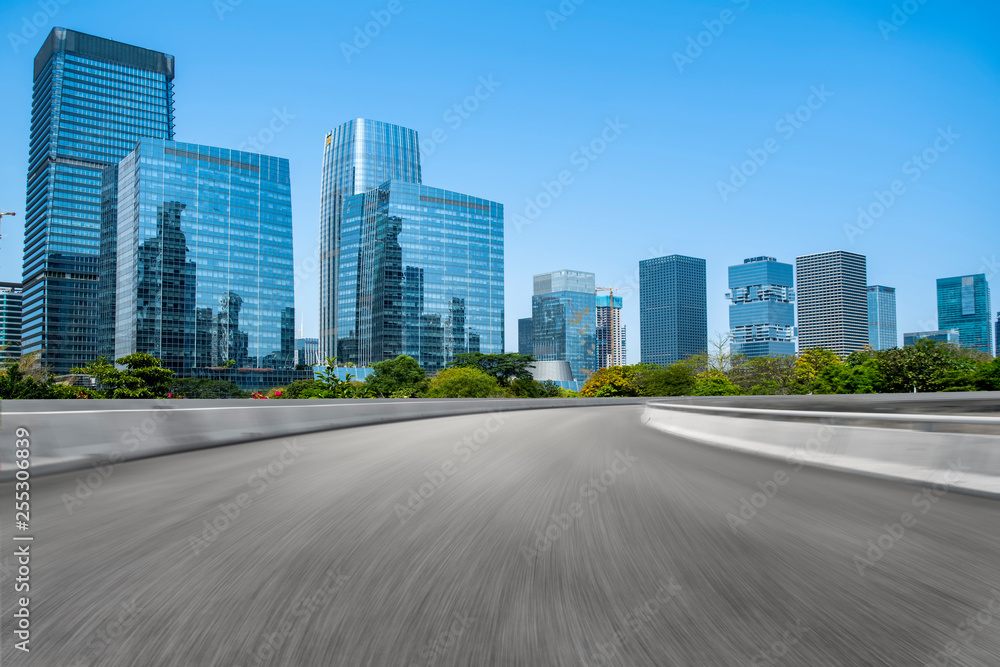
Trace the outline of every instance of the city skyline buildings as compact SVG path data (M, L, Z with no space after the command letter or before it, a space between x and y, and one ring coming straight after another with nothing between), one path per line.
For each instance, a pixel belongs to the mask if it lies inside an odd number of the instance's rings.
M796 257L795 281L797 300L797 322L800 351L817 348L830 349L843 357L868 345L867 261L865 255L839 250Z
M733 265L728 268L729 285L730 291L725 295L731 303L729 307L730 351L734 354L741 354L751 358L755 357L794 354L796 350L795 329L795 296L792 264L778 262L775 257L759 256L743 260L743 264Z
M707 302L707 284L706 263L704 259L677 254L639 261L640 302L640 363L667 365L708 351Z
M973 349L993 355L993 343L992 308L990 288L985 274L979 274L939 278L937 284L938 329L943 330L957 329L960 334L960 347Z
M596 355L596 283L594 273L563 269L534 275L531 303L532 311L533 355L539 362L568 361L574 381L583 381L597 368Z
M627 356L626 331L621 319L623 303L622 297L613 297L609 295L598 295L596 299L596 361L597 369L625 365Z
M22 300L22 287L20 283L0 282L0 360L5 361L19 358L21 354Z
M874 350L884 350L899 346L896 318L896 288L877 285L872 285L867 288L869 344Z
M171 55L55 26L34 58L31 132L28 169L22 275L23 297L22 351L42 353L40 360L58 374L67 374L73 366L85 364L96 359L98 330L99 266L102 184L105 170L126 156L141 137L174 138L173 97L174 59Z

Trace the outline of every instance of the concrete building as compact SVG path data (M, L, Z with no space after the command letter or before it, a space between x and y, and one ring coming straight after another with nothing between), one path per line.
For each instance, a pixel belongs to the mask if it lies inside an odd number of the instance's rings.
M799 350L825 348L844 356L864 348L869 342L868 321L866 256L844 251L834 251L796 257L796 285Z
M625 365L627 357L626 340L626 328L622 323L621 316L623 301L622 297L615 297L612 305L610 295L597 296L596 303L597 316L596 335L596 360L598 369Z

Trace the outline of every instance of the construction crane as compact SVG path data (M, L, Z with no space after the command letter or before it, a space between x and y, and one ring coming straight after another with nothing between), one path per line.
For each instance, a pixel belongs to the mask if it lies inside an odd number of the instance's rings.
M609 292L610 320L610 358L608 361L608 367L614 366L615 357L615 332L614 321L615 317L614 312L614 294L616 290L627 290L640 289L637 287L595 287L595 294L599 292Z
M0 221L2 221L2 216L8 215L12 216L16 216L16 213L12 212L0 212ZM2 238L2 235L0 235L0 238Z

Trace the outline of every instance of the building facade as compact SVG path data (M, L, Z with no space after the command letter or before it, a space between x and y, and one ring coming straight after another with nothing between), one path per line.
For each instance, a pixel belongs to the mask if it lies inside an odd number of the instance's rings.
M346 198L373 190L390 180L421 184L418 132L396 125L364 119L355 119L339 126L326 135L321 183L319 255L320 276L319 333L321 358L342 356L338 348L338 333L343 327L337 315L345 310L338 305L345 298L352 298L349 286L341 285L340 278L346 273L340 268L342 229L342 213Z
M595 277L593 273L568 270L560 270L534 276L532 304L533 348L535 358L539 361L568 361L574 381L583 381L596 370L596 310Z
M1000 358L1000 311L997 314L997 320L995 324L995 333L994 337L995 351L995 356Z
M753 357L795 354L795 323L793 277L793 268L791 264L777 262L777 258L762 256L745 259L742 264L730 266L728 270L729 291L725 297L729 300L730 348L732 353Z
M993 355L993 330L991 319L992 311L990 289L985 274L969 275L938 279L937 288L938 327L942 330L956 329L960 332L960 347L973 349Z
M892 287L876 285L867 287L869 345L875 350L884 350L898 347L897 319L896 314L896 290Z
M97 355L98 305L102 296L98 290L102 191L105 169L127 156L142 137L174 138L173 84L175 60L170 55L57 27L51 31L35 58L25 220L23 276L24 293L22 347L25 352L41 351L41 361L58 374L67 374L71 367L93 361Z
M598 369L625 365L627 357L626 342L626 327L622 324L621 315L623 301L622 297L614 297L612 302L612 295L601 295L596 298L597 323L596 328L596 363Z
M17 283L0 282L0 363L18 359L21 353L22 285Z
M338 362L366 366L404 354L412 357L431 373L452 362L459 353L504 353L503 204L402 180L390 180L373 190L345 198L341 211L336 324Z
M114 353L116 358L139 351L157 356L180 377L218 377L224 368L226 380L235 373L248 373L265 385L276 386L293 379L294 343L294 305L291 204L288 160L277 157L159 139L143 139L119 165L116 256L117 274Z
M904 333L904 347L909 347L915 345L918 340L925 339L929 339L936 342L945 343L958 346L960 342L960 332L956 329L946 331L942 330Z
M667 365L707 351L707 307L706 262L702 259L677 255L639 261L640 283L640 355L642 363Z
M533 355L533 333L532 318L520 318L518 321L518 353L524 355Z
M295 352L294 362L295 366L304 365L312 367L321 365L319 355L319 340L316 338L297 338L295 341Z
M865 256L844 251L831 251L796 258L796 289L799 350L825 348L844 356L862 349L868 344L867 307L867 273Z

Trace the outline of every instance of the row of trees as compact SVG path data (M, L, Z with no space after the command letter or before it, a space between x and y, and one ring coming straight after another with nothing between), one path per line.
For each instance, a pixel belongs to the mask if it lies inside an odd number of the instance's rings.
M749 358L730 354L724 340L714 343L712 352L666 366L640 364L603 369L592 374L579 393L584 396L677 396L887 393L1000 390L1000 360L978 352L928 340L920 340L915 346L878 351L866 349L842 359L829 350L814 349L787 356ZM528 369L535 358L518 354L462 354L448 367L431 376L412 357L404 356L374 364L372 373L362 383L349 374L341 380L336 371L336 359L331 359L316 379L296 381L285 387L251 395L230 381L176 377L155 356L139 353L122 357L113 363L105 357L72 371L96 378L97 388L80 387L58 382L38 364L37 355L28 355L0 370L0 398L249 398L405 398L424 397L531 398L576 396L552 382L534 381Z
M867 349L853 353L845 359L826 349L810 349L795 355L751 358L729 354L723 341L715 344L713 352L688 359L665 367L641 364L603 369L592 375L581 389L582 396L664 396L759 395L932 392L963 391L1000 391L1000 361L977 351L924 339L913 346L878 351Z

